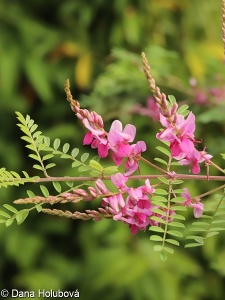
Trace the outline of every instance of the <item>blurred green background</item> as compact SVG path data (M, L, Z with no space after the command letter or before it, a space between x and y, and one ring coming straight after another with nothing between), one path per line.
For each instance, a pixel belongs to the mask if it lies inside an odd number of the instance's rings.
M225 104L224 65L223 46L221 36L221 1L177 0L116 0L112 1L96 0L48 0L16 1L0 0L0 155L1 167L17 171L26 170L31 175L35 174L32 165L16 124L15 111L31 115L42 131L53 139L57 137L84 151L90 151L80 146L85 130L73 115L65 98L63 87L65 80L69 77L73 95L82 105L103 115L107 127L114 118L135 124L138 130L137 139L146 141L148 148L145 157L151 159L160 155L155 148L158 144L155 135L160 126L150 118L139 114L140 107L145 107L150 94L146 80L142 71L140 53L145 50L157 83L165 93L175 95L181 104L187 103L197 116L197 137L214 157L214 161L223 167L220 153L225 152L224 128ZM95 222L72 221L42 214L32 213L21 226L13 225L6 229L4 225L0 225L0 289L6 288L32 291L38 289L72 291L79 290L81 299L199 300L224 299L225 291L225 242L223 235L211 238L202 249L178 249L164 264L153 250L148 231L133 237L125 224L109 221ZM15 199L26 196L26 187L0 190L1 203L11 203ZM219 185L214 182L189 182L188 186L193 196ZM64 163L52 175L74 175L68 166ZM188 217L192 221L192 211ZM212 170L210 174L219 174ZM153 170L143 170L149 173ZM31 190L37 187L29 186Z

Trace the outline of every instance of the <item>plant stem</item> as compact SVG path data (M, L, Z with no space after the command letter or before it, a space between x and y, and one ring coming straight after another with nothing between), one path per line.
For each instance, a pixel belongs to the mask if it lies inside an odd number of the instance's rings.
M103 180L110 180L111 176L96 177L92 176L81 176L79 177L56 177L38 178L30 182L38 183L41 182L46 182L59 181L63 182L68 181L96 181L99 177ZM179 179L186 180L202 180L209 181L207 180L218 181L225 181L225 176L217 176L197 175L177 174L175 174L173 178L175 180ZM171 176L167 174L164 175L160 174L156 174L154 175L131 175L127 177L130 179L141 179L139 180L148 179L156 179L160 177L169 178L171 178Z
M216 191L221 190L219 189L225 188L225 184L224 184L220 186L207 192L197 196L194 198L201 198L211 194L215 192Z
M167 174L167 171L166 171L154 164L147 160L141 156L138 158L143 161L147 164L160 171L164 173L165 174Z
M211 161L210 160L210 165L214 166L214 167L220 171L225 174L225 170L224 170L221 168L216 164Z

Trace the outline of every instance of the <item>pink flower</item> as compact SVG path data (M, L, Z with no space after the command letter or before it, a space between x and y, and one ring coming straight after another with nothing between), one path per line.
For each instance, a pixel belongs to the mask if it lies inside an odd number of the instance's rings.
M148 225L150 224L150 219L148 218L152 215L151 208L151 203L148 199L142 200L144 199L140 199L136 201L135 205L128 207L127 205L128 201L122 210L122 214L121 215L116 217L117 220L123 221L127 224L129 225L132 234L136 234L138 230L145 230Z
M194 113L190 112L186 120L185 120L184 116L180 114L176 114L171 122L170 119L160 114L160 121L162 125L167 128L156 135L157 138L165 142L170 142L171 156L177 160L179 160L180 165L191 165L191 170L193 174L200 174L200 168L199 163L206 161L206 162L210 160L212 156L206 153L204 150L200 152L195 148L194 144L196 141L194 140L195 122L195 118Z
M144 196L146 194L153 195L154 191L155 193L155 188L151 187L149 179L146 179L145 184L146 185L138 187L139 190L140 188Z
M111 180L112 182L118 189L123 190L127 188L126 183L128 179L129 178L120 173L118 173L116 174L111 176Z
M194 217L196 218L200 218L202 216L204 209L204 204L199 202L192 204L191 208L192 206L194 209Z
M191 202L191 199L190 194L187 188L183 188L184 191L185 192L180 195L185 199L184 206L190 206Z
M150 217L152 213L151 210L151 208L149 201L145 201L146 203L144 206L145 208L138 207L138 203L140 206L139 201L138 201L136 206L132 209L127 208L125 207L123 211L123 214L125 214L125 217L122 217L121 220L122 220L129 225L132 234L136 234L138 231L139 230L146 230L146 228L150 223L149 215ZM148 202L149 205L146 208L146 206ZM143 200L142 203L143 204Z
M186 158L179 161L180 164L183 165L191 165L191 170L193 174L199 174L200 172L199 162L201 162L201 157L200 152L195 149L193 151L187 154Z
M108 204L112 209L112 213L116 215L118 217L119 214L120 216L121 208L123 208L125 206L125 202L122 195L120 194L116 194L118 195L108 197L103 199L102 205L105 206Z
M123 131L122 130L122 124L120 121L116 120L112 123L110 130L108 134L108 144L110 148L113 152L113 159L115 163L117 166L121 164L124 157L128 157L131 151L131 146L128 144L133 141L135 137L136 131L136 127L128 123L125 127Z
M154 191L150 184L149 180L146 180L145 185L141 186L137 188L128 188L126 185L127 178L119 173L112 176L112 181L117 187L120 191L118 194L111 196L103 198L102 205L107 206L110 212L114 215L113 218L116 221L122 221L127 224L128 224L131 230L132 234L136 234L138 230L145 230L150 223L150 217L152 214L151 210L152 206L151 202L147 194L152 195ZM127 194L126 200L124 200L124 195ZM104 190L104 186L100 189ZM102 186L101 181L99 186Z
M104 129L99 127L98 124L93 123L89 122L89 120L85 118L82 122L89 131L85 136L83 140L83 144L86 145L91 145L92 148L97 148L98 150L98 154L101 158L105 158L108 154L108 149L107 140L105 137L106 133Z
M183 165L191 165L191 170L193 174L199 174L200 172L200 170L199 163L204 162L204 161L209 162L212 157L211 155L207 154L204 150L199 152L195 148L193 151L187 154L186 158L179 161L180 164Z
M185 157L187 153L191 152L194 148L194 143L193 145L194 140L195 122L195 117L193 113L191 112L186 120L185 120L183 115L177 115L176 118L175 124L171 125L171 124L168 119L161 114L160 115L160 121L163 126L167 128L157 134L157 138L165 142L170 142L171 153L172 157L173 157L179 160Z
M204 204L202 203L200 203L200 199L199 198L191 199L189 192L187 188L184 188L184 193L181 194L181 196L185 199L184 206L188 206L192 208L194 208L194 217L196 218L200 218L202 216L204 209ZM191 202L194 201L194 203Z
M172 157L173 157L178 160L183 158L187 155L185 154L192 152L194 149L194 145L193 141L192 141L185 136L182 136L181 138L177 140L177 139L172 142L170 146L171 152Z
M138 168L138 157L142 152L146 151L146 146L145 142L141 141L139 141L135 144L131 145L131 151L129 156L125 164L125 167L126 171L125 175L128 176L135 172Z

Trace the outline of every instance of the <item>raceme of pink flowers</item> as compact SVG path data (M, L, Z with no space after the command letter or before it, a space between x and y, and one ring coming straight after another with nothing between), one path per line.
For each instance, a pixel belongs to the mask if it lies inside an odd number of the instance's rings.
M85 136L83 142L84 145L91 145L92 148L98 148L98 154L102 159L108 156L110 149L112 152L112 157L115 164L117 166L121 165L124 158L128 158L125 164L126 171L125 175L130 175L138 169L138 157L142 152L146 151L146 145L144 141L139 141L135 144L131 144L134 140L136 134L136 130L135 125L127 124L123 130L122 123L118 120L113 121L113 122L108 133L104 130L104 125L100 126L94 122L90 122L86 117L82 121L84 125L89 131Z
M136 105L132 110L133 113L138 114L149 117L151 118L153 122L155 122L159 121L160 114L159 113L159 108L156 103L155 99L153 97L149 97L147 100L146 107L144 107L139 104Z
M127 187L126 183L128 179L127 177L120 173L111 176L112 183L116 186L119 192L114 195L110 195L105 198L103 195L102 206L108 207L113 216L114 221L122 221L127 224L128 224L131 230L132 234L136 234L140 230L145 230L148 225L152 225L155 223L149 218L153 215L152 208L151 197L154 193L155 189L151 187L149 180L146 180L144 185L137 188L132 188ZM109 193L102 180L98 179L96 182L96 186L101 193L103 191Z

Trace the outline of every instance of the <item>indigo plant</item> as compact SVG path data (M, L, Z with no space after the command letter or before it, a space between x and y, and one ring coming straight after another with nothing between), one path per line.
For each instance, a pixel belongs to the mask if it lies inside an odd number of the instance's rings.
M202 246L208 238L218 234L225 229L225 200L224 183L199 195L193 195L186 185L187 181L192 180L216 181L221 182L225 181L224 169L213 162L213 157L207 151L199 137L195 137L195 116L193 112L188 110L188 105L184 104L179 107L174 96L162 93L151 74L149 65L146 55L142 53L143 70L154 98L150 98L149 107L154 110L155 119L159 119L162 126L161 132L156 133L156 138L159 142L157 149L165 158L156 158L152 161L148 160L146 141L134 141L136 136L136 127L132 124L123 125L119 120L114 120L108 130L105 128L103 118L97 112L82 108L77 100L73 100L68 79L65 84L65 91L68 102L73 112L87 130L83 140L83 145L87 145L96 150L96 156L90 158L89 153L79 154L80 148L70 148L68 142L62 145L58 138L52 141L39 130L37 125L28 115L24 117L20 112L16 112L19 127L23 134L22 138L30 152L29 157L35 161L33 168L43 175L31 176L25 171L20 174L0 168L0 187L19 186L28 183L40 184L40 195L36 195L33 191L27 190L27 197L15 200L14 204L33 204L30 208L19 210L10 204L4 204L0 214L0 222L8 227L15 222L19 225L26 219L30 211L34 210L52 215L74 219L99 221L106 218L118 222L122 222L129 227L132 234L136 234L140 231L150 230L150 240L155 243L154 250L159 252L162 260L167 260L167 253L173 254L175 247L185 240L185 247L191 247ZM63 160L67 160L77 176L73 177L63 174L60 178L51 175L57 167L54 160L57 155ZM98 209L75 210L71 208L81 201L88 202L94 202L98 205ZM195 220L191 225L190 231L194 234L186 234L185 229L189 224L186 218L186 209L192 209ZM223 1L222 10L222 23L223 41L225 44L225 1ZM71 202L70 209L62 210L51 207L59 203L67 204ZM210 175L211 168L215 168L221 172L221 176L214 176ZM183 165L183 173L176 173L176 165ZM149 174L144 174L142 170L143 164L148 165ZM51 194L47 186L50 182L56 193ZM204 197L214 194L214 198L204 202ZM109 165L105 165L104 161L106 157L112 161ZM202 167L206 175L199 175ZM154 168L154 174L150 173Z

